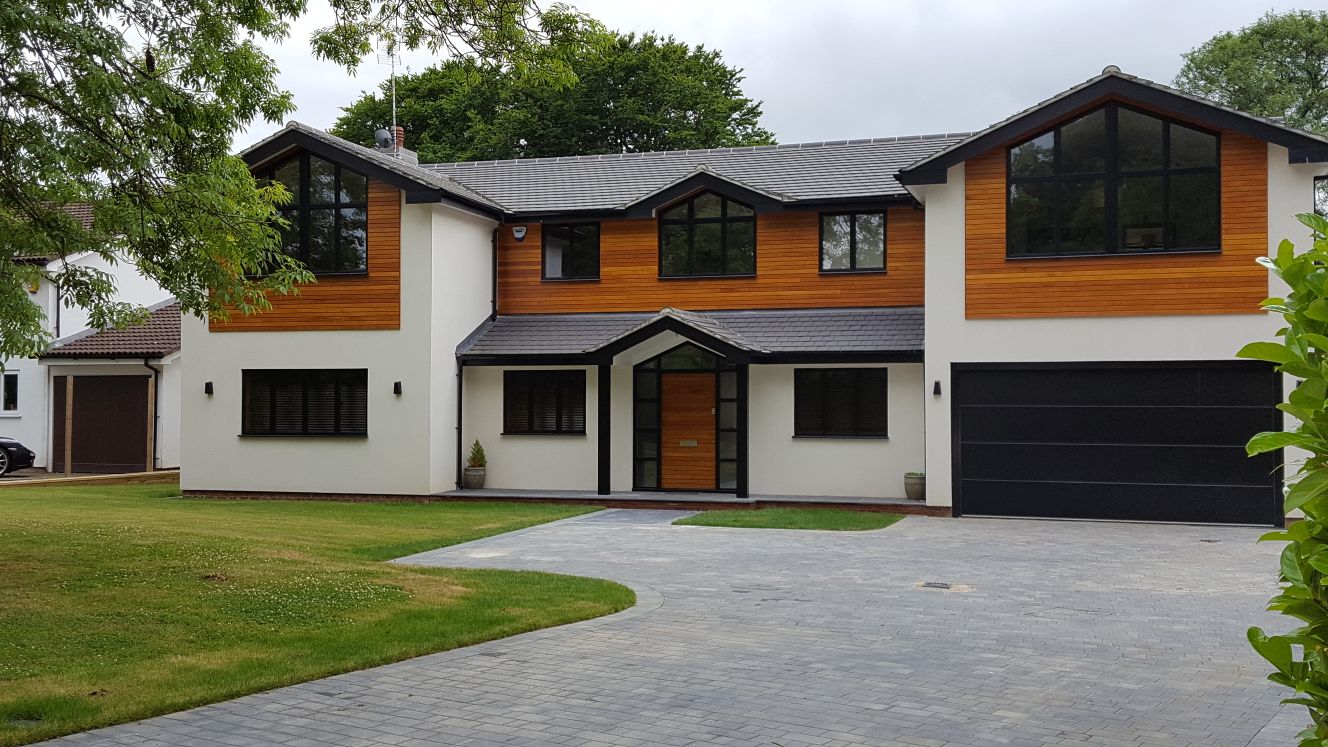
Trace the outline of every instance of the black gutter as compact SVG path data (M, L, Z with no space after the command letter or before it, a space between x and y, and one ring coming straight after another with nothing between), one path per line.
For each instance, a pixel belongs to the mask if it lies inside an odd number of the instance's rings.
M779 212L835 210L839 209L885 207L908 204L914 200L909 194L892 195L873 195L835 199L795 200L783 202ZM507 223L535 223L568 221L595 218L614 219L631 217L629 209L624 208L597 208L559 211L543 211L509 212L505 219ZM757 206L756 213L772 212Z
M738 355L730 356L721 351L715 351L737 362L743 362L755 365L817 363L923 363L923 350L900 350L896 351L804 351L757 353L744 353L740 351ZM464 354L456 357L467 366L575 366L610 364L613 356L602 351L577 353L545 354ZM708 342L687 338L709 348Z
M157 470L159 457L159 430L160 414L159 410L160 400L160 369L149 364L150 358L144 358L142 365L153 372L153 392L154 396L153 409L153 421L152 425L153 431L152 469Z

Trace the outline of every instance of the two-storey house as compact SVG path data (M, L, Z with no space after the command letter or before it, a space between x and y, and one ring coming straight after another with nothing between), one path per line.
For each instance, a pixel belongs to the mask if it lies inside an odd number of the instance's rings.
M1277 521L1277 456L1248 460L1241 446L1251 433L1281 424L1274 406L1285 385L1267 365L1231 360L1242 343L1271 336L1279 324L1258 307L1271 283L1256 261L1284 238L1309 239L1293 215L1311 210L1314 178L1328 172L1328 140L1107 69L1102 75L978 133L729 149L422 165L400 151L368 149L294 123L244 152L256 174L284 182L296 197L288 246L320 279L261 316L185 324L183 487L198 494L431 495L457 488L465 446L478 439L488 452L488 487L519 494L720 492L740 497L898 498L906 471L928 472L928 504L967 514L1266 523Z

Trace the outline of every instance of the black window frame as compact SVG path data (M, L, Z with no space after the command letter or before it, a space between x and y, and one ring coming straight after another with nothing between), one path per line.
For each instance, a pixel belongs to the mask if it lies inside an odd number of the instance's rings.
M823 274L857 274L886 273L888 266L888 211L884 209L872 210L821 212L818 217L818 271ZM882 232L882 266L878 268L858 268L857 223L859 216L876 215L881 216ZM850 266L846 268L825 268L825 219L840 216L850 216L850 247L849 254Z
M1312 212L1324 217L1328 217L1328 175L1314 176L1312 197L1313 207ZM1321 187L1325 195L1325 200L1322 209L1319 200Z
M1192 254L1197 253L1220 253L1222 249L1222 133L1159 113L1117 102L1108 102L1013 143L1005 148L1005 256L1007 260L1029 260L1083 257ZM1104 193L1103 220L1103 245L1100 251L1055 251L1048 253L1011 253L1011 207L1013 188L1019 184L1079 182L1098 179L1102 180ZM1166 248L1170 234L1170 177L1209 173L1215 175L1217 188L1214 197L1214 213L1216 221L1216 245L1211 247ZM1123 178L1161 177L1163 246L1159 248L1125 249L1119 233L1118 190ZM1163 122L1161 168L1121 170L1118 155L1118 112L1123 109L1157 119ZM1105 139L1104 170L1099 172L1065 173L1060 172L1062 128L1099 111L1105 112ZM1174 124L1215 138L1215 157L1213 166L1172 168L1170 161L1171 128ZM1016 176L1012 173L1012 156L1016 148L1053 132L1052 174L1048 175ZM1059 248L1061 233L1060 212L1053 206L1052 245Z
M552 369L520 370L508 369L503 372L502 435L581 436L586 435L587 403L587 378L585 369ZM544 382L543 386L553 390L554 396L554 429L536 428L536 379L556 379L552 386ZM512 409L516 400L511 396L515 387L525 387L527 391L525 398L527 405L523 424L514 420ZM566 409L580 405L579 420L580 428L562 426L565 420L576 422L575 412ZM575 397L569 402L565 396L568 391L579 392L579 403Z
M889 439L889 367L818 367L818 368L794 368L794 438ZM854 391L853 400L845 405L851 411L854 425L852 431L829 431L825 429L827 393L824 380L827 372L852 373ZM869 390L863 381L867 373L881 376L880 388L883 417L883 430L871 432L862 426L862 396ZM820 428L808 428L806 423L799 422L800 399L808 394L807 387L816 386L816 394L819 413Z
M657 228L658 251L657 276L661 279L687 279L756 277L757 271L759 238L755 207L715 191L706 190L692 195L684 200L677 201L658 211ZM695 249L695 229L698 224L719 224L721 228L720 265L726 268L728 264L728 224L750 223L752 227L752 268L750 272L732 273L727 272L713 273L695 273L691 271ZM664 274L665 226L687 226L687 260L688 272L679 274ZM717 217L695 217L695 202L705 195L713 195L721 199L721 214ZM665 212L683 204L687 205L687 219L663 218ZM752 211L750 215L728 216L728 207L731 202Z
M241 411L241 437L288 437L305 438L368 437L368 369L242 369ZM309 431L309 404L310 384L316 376L332 375L334 403L333 419L334 425L331 431ZM278 429L277 384L302 379L300 422L302 427L298 431ZM268 395L268 419L269 427L265 432L250 429L249 407L250 403L250 387L258 377L267 377ZM343 383L360 384L364 392L364 422L362 428L355 428L353 423L343 427L343 412L342 389Z
M541 279L545 281L558 282L591 281L600 279L600 259L601 225L598 221L585 222L545 224L541 226ZM575 238L577 228L595 227L595 234L593 251L595 271L593 275L575 276L549 276L548 271L547 253L550 231L558 231L566 229L568 233L566 239L569 252L575 249L577 245Z
M295 160L299 162L299 187L290 203L278 207L278 213L295 211L292 229L298 233L299 252L293 255L303 263L308 270L318 277L337 276L360 276L368 274L370 257L369 238L370 233L369 208L369 196L370 180L368 176L336 162L305 152L275 163L268 167L266 175L269 183L277 183L276 171ZM363 268L341 269L340 236L341 210L362 209L365 216L365 259ZM310 230L312 212L328 210L333 214L333 235L339 240L333 251L336 262L332 269L314 267L310 262L312 244ZM314 203L310 202L311 157L320 159L334 167L334 201L330 203ZM341 201L342 191L341 177L343 170L365 179L364 201Z
M19 373L15 372L5 372L0 379L0 412L16 413L19 409L18 390Z

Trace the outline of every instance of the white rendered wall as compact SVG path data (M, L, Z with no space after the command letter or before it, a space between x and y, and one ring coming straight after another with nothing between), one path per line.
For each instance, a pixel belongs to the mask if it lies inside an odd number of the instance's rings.
M463 228L435 227L435 221L457 220L461 213L436 205L403 205L402 218L401 283L401 329L382 331L210 332L203 321L187 317L183 323L184 354L182 388L183 431L181 445L182 487L187 490L217 490L421 495L448 488L453 453L448 443L437 443L441 429L454 424L455 396L434 403L434 397L448 395L447 382L434 379L435 344L448 346L442 355L449 356L460 338L436 341L432 328L439 317L469 333L477 313L471 296L450 297L435 291L433 266L436 260L457 258L458 266L469 274L474 252L488 256L488 234L471 224ZM241 371L245 368L363 368L368 370L368 437L240 437ZM486 284L487 275L460 277L459 282ZM206 381L214 382L214 396L203 394ZM434 246L437 235L450 237L444 246ZM403 395L394 396L392 386L402 381Z
M787 495L904 498L903 473L925 469L923 365L913 364L813 365L752 365L749 370L749 483L751 495ZM794 370L795 368L884 367L888 369L888 439L794 438Z
M595 491L598 479L598 391L596 366L542 366L513 368L472 366L465 368L464 396L463 454L467 454L471 445L477 438L485 449L487 459L486 488L509 489ZM586 433L582 435L503 435L503 380L505 370L584 370L586 374Z
M965 260L964 165L950 168L947 183L926 187L926 361L925 386L927 447L928 504L951 505L951 362L1007 362L1229 360L1247 341L1271 339L1281 320L1268 314L1201 315L1042 319L965 319L964 276ZM1269 145L1269 218L1270 250L1287 235L1301 245L1309 233L1294 217L1294 213L1312 210L1312 176L1325 171L1323 164L1289 166L1285 148ZM934 381L941 381L943 395L934 398L930 393Z
M440 205L433 208L431 236L432 266L431 392L429 492L442 492L455 489L459 477L456 473L456 430L457 384L456 347L488 317L492 308L492 244L494 221ZM412 246L424 235L412 231L409 240Z
M180 467L181 394L182 378L181 365L182 355L176 354L165 359L158 367L162 369L162 373L159 377L157 393L157 467L165 469Z

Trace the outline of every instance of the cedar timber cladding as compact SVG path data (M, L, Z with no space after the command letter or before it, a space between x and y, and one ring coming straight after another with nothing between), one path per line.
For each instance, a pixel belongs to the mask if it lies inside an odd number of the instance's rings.
M399 189L376 179L370 179L368 187L368 224L367 249L368 269L367 274L319 277L316 283L300 286L298 295L270 297L272 309L247 317L234 313L228 322L212 321L209 326L211 332L252 331L393 330L400 328L401 293L400 282L401 240L401 193Z
M920 306L923 302L924 212L904 207L888 209L887 221L886 273L826 274L819 273L819 213L807 211L760 214L757 220L757 271L754 277L688 279L658 277L658 236L656 219L604 219L601 224L599 281L541 281L541 226L532 222L523 241L515 241L509 228L499 231L499 314L654 311L671 306L694 310L893 306Z
M1076 317L1262 313L1259 303L1268 295L1267 272L1254 261L1268 252L1267 145L1260 139L1222 130L1220 166L1221 190L1221 253L1071 258L1006 259L1006 147L1001 147L966 162L966 235L965 292L967 318Z

